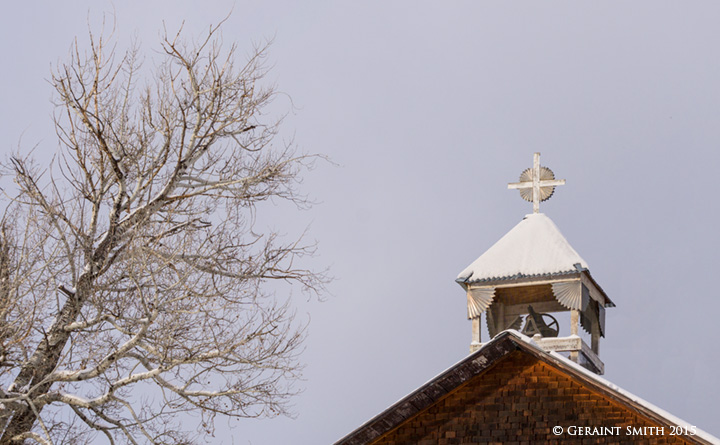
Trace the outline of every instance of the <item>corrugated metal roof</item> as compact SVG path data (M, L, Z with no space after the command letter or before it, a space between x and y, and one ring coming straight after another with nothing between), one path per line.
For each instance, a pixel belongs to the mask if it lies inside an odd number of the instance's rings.
M577 271L576 263L579 267L587 269L587 264L571 246L550 218L540 213L527 215L524 219L458 275L457 281L465 283L523 277L557 275Z

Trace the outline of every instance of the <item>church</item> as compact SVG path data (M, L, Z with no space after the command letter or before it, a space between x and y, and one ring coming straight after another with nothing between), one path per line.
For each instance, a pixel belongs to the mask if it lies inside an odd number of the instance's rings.
M540 165L539 153L535 153L533 167L522 172L519 182L509 184L507 188L519 190L522 198L533 203L533 211L457 276L456 280L467 294L467 318L472 324L469 355L338 441L335 445L386 444L524 444L547 443L610 444L633 443L660 444L720 444L720 440L604 379L604 364L600 358L600 340L606 336L605 312L616 306L591 274L588 265L572 247L549 217L539 212L539 204L551 197L556 187L566 182L556 179L550 169ZM481 335L483 317L489 337L485 342Z

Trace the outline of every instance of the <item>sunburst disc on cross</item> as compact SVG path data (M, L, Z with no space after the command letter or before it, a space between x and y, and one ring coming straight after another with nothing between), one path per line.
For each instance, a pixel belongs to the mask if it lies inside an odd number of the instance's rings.
M534 158L533 167L525 170L520 176L519 183L508 183L508 189L518 189L522 198L533 203L533 213L539 213L539 203L548 199L553 195L555 187L561 185L565 185L565 180L556 180L553 172L548 167L540 166L540 152L534 154Z

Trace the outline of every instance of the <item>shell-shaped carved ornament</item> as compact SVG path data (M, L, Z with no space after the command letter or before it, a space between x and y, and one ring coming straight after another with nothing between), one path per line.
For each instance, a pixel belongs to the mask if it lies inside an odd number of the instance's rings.
M540 188L540 201L547 201L553 194L556 186L544 186ZM555 178L554 174L551 169L541 166L540 169L540 180L554 180ZM533 168L529 168L521 173L519 181L522 182L532 182L533 178ZM524 188L519 190L522 198L529 202L533 201L533 188Z
M568 309L574 309L578 310L582 309L582 286L580 281L571 281L567 282L561 282L553 283L552 286L553 293L557 301Z
M467 292L468 319L478 318L490 306L495 295L495 288L469 288Z

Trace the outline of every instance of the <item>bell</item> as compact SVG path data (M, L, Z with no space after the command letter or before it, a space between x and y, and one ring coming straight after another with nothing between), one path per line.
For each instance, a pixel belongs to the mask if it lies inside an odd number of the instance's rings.
M537 334L541 335L543 337L557 337L559 332L559 325L557 320L552 315L545 313L539 313L535 312L532 306L528 306L528 315L525 320L525 325L522 331L523 334L531 337ZM543 318L546 317L550 319L547 323Z

